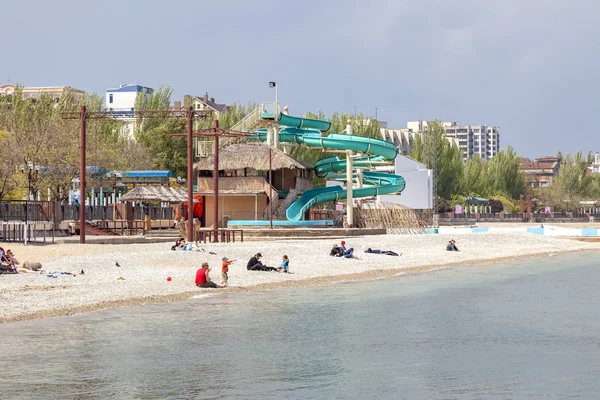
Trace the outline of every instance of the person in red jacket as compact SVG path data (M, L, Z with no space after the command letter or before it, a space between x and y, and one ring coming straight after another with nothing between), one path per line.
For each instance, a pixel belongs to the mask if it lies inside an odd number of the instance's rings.
M210 269L207 262L203 262L200 269L197 271L196 276L195 282L197 287L204 288L219 288L219 286L210 280L209 273Z

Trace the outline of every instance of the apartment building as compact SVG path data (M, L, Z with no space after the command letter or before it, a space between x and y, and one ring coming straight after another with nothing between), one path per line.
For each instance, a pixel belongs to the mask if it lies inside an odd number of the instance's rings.
M380 128L382 139L395 144L400 155L407 156L411 154L413 149L416 136L423 134L421 133L427 131L426 121L420 121L426 124L416 125L409 123L410 125L406 128L394 129ZM458 147L459 145L459 140L455 137L446 136L446 139L454 145Z
M463 162L477 154L481 159L490 159L498 154L500 147L500 128L495 126L487 125L461 125L457 122L441 122L445 132L446 138L455 140L463 154ZM428 126L428 121L419 120L421 121L411 121L407 122L407 128L415 132L427 132Z

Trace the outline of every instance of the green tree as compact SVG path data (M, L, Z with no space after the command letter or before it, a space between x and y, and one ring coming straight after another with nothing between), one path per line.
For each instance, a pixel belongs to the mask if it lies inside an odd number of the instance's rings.
M449 200L453 195L458 194L461 187L461 179L463 176L462 152L458 147L446 139L444 130L441 121L436 120L428 124L429 133L422 133L416 135L413 150L410 156L420 162L424 163L428 168L432 168L434 156L437 153L437 190L438 196Z
M572 157L570 153L565 156L563 165L562 165L558 175L554 180L553 185L555 189L567 196L574 196L589 197L593 192L593 179L591 174L587 171L588 163L580 150Z
M520 194L525 194L526 187L523 175L519 168L519 157L510 145L506 151L501 151L494 157L487 162L486 173L482 175L484 189L482 194L489 196L500 193L506 194L513 198L518 198Z
M478 155L476 155L470 159L468 159L464 165L462 178L460 187L460 191L466 196L484 196L485 191L485 181L484 176L486 172L486 166Z

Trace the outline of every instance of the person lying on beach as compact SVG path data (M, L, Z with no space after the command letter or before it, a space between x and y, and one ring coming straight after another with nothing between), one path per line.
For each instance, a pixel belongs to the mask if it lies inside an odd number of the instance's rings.
M450 240L446 248L447 251L459 251L455 243L455 240Z
M339 246L342 252L342 256L345 258L350 258L357 259L359 258L353 255L354 250L353 248L349 248L347 249L345 245L346 243L345 241L341 241L341 246Z
M197 271L196 276L195 282L197 287L204 288L219 288L219 286L210 280L209 273L210 269L207 262L203 262L200 269Z
M247 267L248 270L255 271L276 271L278 272L282 269L280 268L269 267L264 265L260 262L260 258L262 258L262 257L261 253L257 253L256 255L251 258L248 262Z
M38 262L31 262L31 263L25 260L21 263L21 265L17 268L17 272L21 273L36 272L41 270L42 268L42 264Z
M383 250L379 250L368 248L369 249L365 250L365 253L380 254L388 255L393 256L398 256L402 254L403 253L398 254L392 251Z
M171 250L178 251L183 250L185 246L185 240L182 238L177 241L176 241L175 245L171 247Z

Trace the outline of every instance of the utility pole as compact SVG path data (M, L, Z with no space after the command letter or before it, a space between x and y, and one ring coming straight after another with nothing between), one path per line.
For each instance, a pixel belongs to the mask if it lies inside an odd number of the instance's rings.
M432 179L432 223L433 227L439 227L438 200L437 188L438 184L438 153L436 132L434 132L432 123L428 121L427 131L423 133L424 153L424 159L428 167L432 172L431 181Z
M346 174L347 206L347 227L349 228L353 226L353 168L352 151L347 149L346 154ZM352 120L349 119L347 122L346 135L352 135L353 131Z

